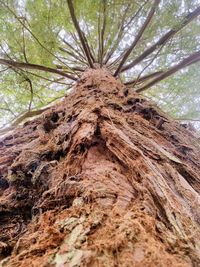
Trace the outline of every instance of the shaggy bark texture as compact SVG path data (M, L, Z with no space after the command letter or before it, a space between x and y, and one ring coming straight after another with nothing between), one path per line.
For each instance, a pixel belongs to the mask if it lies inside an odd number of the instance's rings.
M199 210L200 196L200 146L195 134L170 118L155 105L138 94L128 91L122 83L103 69L86 71L71 92L63 102L45 112L43 116L28 122L22 127L0 139L0 248L1 266L17 267L78 266L146 266L171 266L175 267L200 266L200 214Z

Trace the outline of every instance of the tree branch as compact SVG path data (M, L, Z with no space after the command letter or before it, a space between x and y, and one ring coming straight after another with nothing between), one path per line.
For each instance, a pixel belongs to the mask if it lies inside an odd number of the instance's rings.
M200 61L200 51L198 51L194 53L193 54L186 58L176 65L170 68L164 72L162 73L157 77L153 79L153 80L135 91L139 93L147 89L164 79L170 76L176 72L182 69L199 61Z
M175 118L175 120L182 121L195 121L193 122L197 121L195 122L200 122L200 117L199 119L197 118L198 119L186 118L182 117L184 118Z
M199 6L192 12L185 16L181 22L175 28L170 30L164 35L153 45L146 50L132 62L121 69L121 72L123 72L135 66L136 65L153 52L159 47L163 45L177 33L193 20L198 16L200 15L200 6Z
M5 128L0 128L0 135L12 130L16 127L22 122L26 119L29 118L42 114L43 112L50 108L51 107L47 107L39 110L36 110L28 111L22 114L11 123L10 126L9 126Z
M60 82L61 81L65 78L63 77L53 80L47 78L38 74L31 72L26 69L26 70L21 69L21 71L23 71L38 78L48 81L51 83L56 83L64 85L68 85L68 83Z
M156 53L150 61L142 70L139 74L137 78L134 82L134 84L132 80L132 82L129 83L131 83L133 87L138 83L142 74L153 62L155 60L162 49L164 45L164 43L157 51ZM161 70L160 73L161 75ZM151 77L152 79L152 74ZM149 75L148 76L149 78Z
M7 68L0 70L0 74L1 73L8 70L10 67L7 67Z
M110 50L108 52L105 57L104 64L108 64L107 63L110 59L116 50L118 46L126 32L128 32L129 29L132 22L138 15L147 2L148 0L144 3L144 4L140 6L136 13L131 17L130 18L126 24L125 25L126 16L128 12L130 7L130 2L127 6L122 17L122 21L121 22L118 26L119 29L116 35L116 36L113 41L113 45L112 45ZM125 31L123 30L128 29Z
M72 52L67 50L67 49L60 47L59 46L59 50L65 53L66 53L72 57L76 60L80 62L82 64L86 64L87 66L87 63L80 58L81 57L77 55Z
M72 20L79 37L81 43L86 56L88 61L89 66L92 68L93 68L93 63L91 58L90 55L89 47L87 45L85 41L86 38L83 36L83 32L81 30L77 19L75 14L74 7L72 1L73 0L67 0L68 6Z
M95 56L95 50L91 42L89 47L89 41L88 43L86 38L86 44L88 45L89 49L89 50L91 53L91 57L94 63L95 62L95 58L96 54ZM85 25L87 33L88 38L93 39L92 35L91 37L91 32L89 28L90 28L88 25L87 21L83 22L85 23Z
M28 82L30 89L31 97L30 95L30 100L28 108L29 113L30 112L33 100L33 87L32 82L27 76L26 81Z
M90 48L87 40L83 31L81 30L84 41L87 48L87 50L92 61L93 62L95 62L94 56L93 56L91 48Z
M20 69L20 71L16 69L13 69L14 73L15 71L16 73L24 78L24 82L27 82L29 86L31 95L30 96L29 106L28 107L28 111L32 110L31 109L32 104L33 100L33 93L34 95L33 87L31 79L27 76L27 71L26 73L23 69L22 72Z
M121 61L117 69L114 74L114 76L117 76L120 72L124 64L135 47L142 36L145 30L148 26L152 19L156 9L160 2L160 0L155 0L153 5L148 14L146 19L144 23L140 29L133 42L129 48L128 48Z
M70 69L70 67L65 64L66 63L62 61L59 57L54 54L41 43L41 42L34 33L30 30L30 26L28 22L25 17L25 20L28 24L29 27L26 26L24 21L24 17L22 22L22 20L21 20L9 6L2 1L0 0L0 1L10 12L21 25L27 30L40 46L50 54L63 64L68 68Z
M74 44L73 46L63 38L60 38L63 43L64 41L64 45L65 44L73 51L78 55L76 56L78 56L82 59L84 63L87 63L87 59L85 58L84 54L82 55L79 51L79 50L74 47ZM74 39L72 35L70 36Z
M5 65L6 65L13 68L28 69L40 70L46 72L54 73L62 76L75 81L78 80L73 76L68 74L62 71L52 68L40 65L28 63L18 62L10 60L8 60L0 58L0 64Z
M124 23L125 23L126 14L127 14L130 4L128 4L126 10L125 8L124 14L123 14L121 23L119 24L118 25L119 31L118 29L117 33L114 38L111 47L107 52L105 56L105 58L103 62L103 64L107 64L107 63L112 56L119 44L123 36L124 31L125 27Z
M102 28L100 34L100 45L99 49L100 51L100 55L99 62L102 67L104 52L104 37L106 25L106 0L103 0L103 23Z
M145 75L138 79L138 78L135 79L127 82L125 83L124 84L124 85L129 86L134 85L132 84L143 82L149 79L155 78L155 76L157 76L163 73L163 71L159 71Z

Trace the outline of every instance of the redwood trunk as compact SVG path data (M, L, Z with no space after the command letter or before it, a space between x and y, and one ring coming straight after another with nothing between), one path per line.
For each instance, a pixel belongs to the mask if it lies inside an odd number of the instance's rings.
M1 139L0 144L0 236L1 266L17 267L40 266L71 266L114 266L174 266L200 266L200 214L199 210L200 174L200 149L199 142L194 133L175 122L154 105L138 94L126 90L122 83L113 77L104 69L86 71L70 94L63 102L45 112L43 116L27 123Z

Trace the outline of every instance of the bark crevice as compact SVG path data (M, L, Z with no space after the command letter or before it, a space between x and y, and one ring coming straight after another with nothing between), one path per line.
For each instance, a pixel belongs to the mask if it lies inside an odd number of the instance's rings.
M5 233L0 237L0 255L4 262L2 266L59 266L59 264L74 266L170 266L196 266L200 265L199 250L200 231L199 226L199 183L200 167L198 142L193 133L172 120L154 104L130 90L125 94L126 89L122 83L103 69L93 69L85 72L69 96L59 104L46 111L43 116L27 123L0 140L0 214L0 230Z

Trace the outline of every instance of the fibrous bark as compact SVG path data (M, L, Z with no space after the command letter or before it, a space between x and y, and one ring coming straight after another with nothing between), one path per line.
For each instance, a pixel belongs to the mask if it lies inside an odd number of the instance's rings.
M170 118L156 106L138 94L131 92L117 79L104 69L90 70L85 72L70 94L64 101L45 112L43 116L28 122L22 127L17 129L0 140L0 238L1 266L110 266L199 266L200 262L199 196L200 188L200 150L199 141L195 134Z

